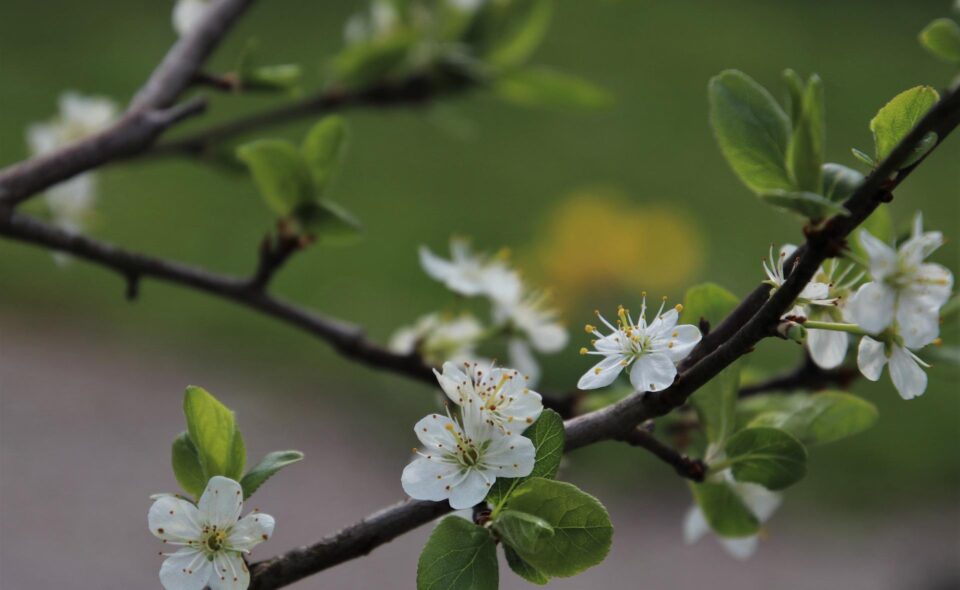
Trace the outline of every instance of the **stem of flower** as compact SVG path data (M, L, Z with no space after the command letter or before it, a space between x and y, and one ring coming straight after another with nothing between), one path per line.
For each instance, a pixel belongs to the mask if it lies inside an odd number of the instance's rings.
M808 329L815 329L836 331L845 332L852 334L864 336L873 336L859 326L855 324L814 321L808 320L802 324Z

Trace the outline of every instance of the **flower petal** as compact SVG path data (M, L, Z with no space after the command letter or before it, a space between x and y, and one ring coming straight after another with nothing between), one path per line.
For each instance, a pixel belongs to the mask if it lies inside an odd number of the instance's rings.
M530 385L535 385L539 382L540 374L540 368L536 358L525 340L518 338L512 338L508 344L508 353L511 364L527 378Z
M248 569L240 554L233 552L220 552L214 555L213 568L210 579L210 590L246 590L250 582L250 577Z
M449 399L458 405L462 405L467 401L468 397L473 391L471 379L453 362L448 361L443 363L442 370L442 374L437 372L434 368L434 373L441 387Z
M684 324L675 327L668 335L669 339L665 348L661 348L660 351L666 353L675 364L687 357L696 345L701 341L702 337L701 333L698 327L688 324Z
M451 426L458 431L457 426L449 417L435 413L424 417L415 424L414 431L421 443L425 446L428 453L443 454L456 448L456 439L447 427Z
M699 506L693 505L688 510L685 516L683 524L683 534L685 543L689 544L693 544L711 530L702 511Z
M626 358L624 355L614 355L606 357L598 363L582 376L578 382L577 387L581 390L587 390L601 388L611 384L625 367L622 363Z
M452 485L460 476L459 467L454 464L441 461L435 458L431 460L421 456L406 466L402 472L401 482L404 492L414 499L423 500L440 501L449 497Z
M900 346L894 346L890 361L890 375L894 385L902 398L906 400L912 399L923 394L927 385L927 375L910 353Z
M481 473L473 468L465 478L454 487L450 493L449 504L454 509L463 509L470 508L481 502L486 496L495 479L492 477L488 479L484 477Z
M940 325L938 312L934 309L914 307L910 306L906 301L901 300L897 313L897 317L899 332L903 339L905 346L911 349L919 349L934 341L939 334Z
M948 300L952 291L953 281L953 275L946 267L935 263L920 264L912 275L910 284L906 287L903 299L918 307L939 308Z
M885 284L878 282L870 282L861 286L848 302L844 310L848 318L868 332L875 333L881 332L889 326L893 320L896 292Z
M861 339L858 349L858 355L857 359L858 367L865 378L872 381L878 381L881 375L883 367L887 362L884 344L866 336Z
M639 391L660 391L672 385L677 373L675 365L667 354L659 353L644 354L636 360L630 372L630 382Z
M564 348L568 341L568 332L563 326L557 323L545 322L531 327L527 331L532 346L541 353L552 353L557 352Z
M248 551L258 544L269 539L273 533L275 525L275 521L273 517L267 514L257 512L253 512L240 519L231 530L226 542L231 549L242 552Z
M847 333L832 330L810 329L807 332L807 347L812 359L817 366L823 369L832 369L841 365L846 355L849 337Z
M212 564L201 551L190 548L184 548L171 555L162 563L159 574L160 580L165 590L202 590L209 582L213 569Z
M495 477L524 477L530 474L534 468L536 450L531 440L525 437L515 435L513 436L499 436L494 438L484 455L483 462L491 467L488 474Z
M718 537L718 539L727 552L736 559L745 560L752 556L756 551L758 544L758 535L741 538L726 538Z
M215 476L209 480L206 488L201 497L198 505L201 523L217 526L219 528L224 529L236 524L242 510L243 498L241 486L237 481L221 476Z
M148 525L152 534L165 541L181 542L199 539L201 535L201 527L197 508L191 503L181 498L173 496L161 496L152 505L148 514Z
M870 273L873 278L879 281L895 271L897 260L897 252L888 245L865 230L861 230L858 235L860 243L867 255Z

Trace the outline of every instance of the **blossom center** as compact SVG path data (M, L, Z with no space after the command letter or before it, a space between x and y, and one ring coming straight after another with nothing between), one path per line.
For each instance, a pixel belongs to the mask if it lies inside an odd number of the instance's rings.
M205 532L205 536L202 540L203 547L210 553L215 553L225 549L226 539L228 535L228 531L224 530L219 530L214 527Z

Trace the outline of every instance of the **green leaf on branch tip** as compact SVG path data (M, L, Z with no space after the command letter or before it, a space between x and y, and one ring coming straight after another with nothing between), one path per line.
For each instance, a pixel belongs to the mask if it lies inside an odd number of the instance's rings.
M343 245L355 243L361 235L362 227L359 221L354 215L332 200L325 199L304 204L293 212L294 217L306 232L315 238L318 242L329 245Z
M608 106L612 103L612 97L603 89L586 80L547 68L539 67L531 67L507 73L496 78L494 82L494 89L501 98L518 105L530 107L546 107L564 109L596 109Z
M432 532L419 558L417 572L417 590L494 590L498 588L499 577L495 541L488 530L456 516L451 516L443 519Z
M854 157L871 168L875 168L877 164L873 157L861 150L856 148L851 148L851 152Z
M807 451L795 437L783 430L766 427L751 427L740 431L730 437L725 446L726 457L736 481L757 483L771 490L780 490L792 485L804 477L806 470Z
M291 464L301 461L304 457L303 452L292 450L285 451L276 451L269 453L256 465L249 470L243 477L240 482L244 495L244 500L248 498L268 479L281 469Z
M237 157L247 165L262 196L270 208L279 216L287 216L299 206L313 200L315 195L312 178L303 157L294 145L286 141L274 139L261 139L240 146L237 150Z
M727 70L711 79L708 89L710 108L710 120L721 151L736 174L754 192L759 194L777 190L792 190L794 186L786 166L786 155L791 133L790 119L773 97L761 86L744 73L734 70Z
M803 109L804 83L801 77L792 69L788 69L783 72L782 77L787 89L787 93L784 101L785 109L791 120L793 127L796 127L802 115Z
M749 420L748 427L771 427L781 429L796 437L801 443L811 446L830 443L859 433L873 426L878 418L878 409L868 401L848 393L836 391L824 391L813 394L771 395L757 396L743 401L739 409Z
M190 439L188 432L183 432L174 439L172 447L172 465L175 477L182 489L195 498L199 498L206 486L207 479L204 475L197 450Z
M504 543L518 550L527 551L533 551L537 549L539 543L546 538L554 536L554 529L548 522L536 516L513 510L504 510L498 514L493 523L493 528L500 536Z
M739 360L724 369L720 374L700 388L691 396L690 401L696 410L709 442L720 444L732 433L735 423L735 411L740 379L740 372L746 361ZM681 323L698 325L701 319L706 320L714 328L738 305L739 300L734 294L715 284L705 283L688 289L685 295Z
M323 119L313 126L305 137L301 151L308 166L314 182L314 195L319 196L327 186L336 169L346 141L347 131L345 122L342 117L334 115Z
M512 548L507 545L503 545L504 553L507 562L512 571L528 582L539 585L544 585L548 583L550 578L522 559Z
M756 534L760 528L760 522L739 496L727 482L719 482L693 483L689 483L695 501L703 513L706 521L717 535L730 538L737 538L746 537Z
M195 448L204 474L205 482L218 474L238 481L243 473L245 461L245 448L242 437L236 427L234 414L209 393L200 387L190 386L185 391L183 407L188 429L189 437Z
M523 478L498 478L488 493L486 501L495 506L503 501L510 488L517 485L530 478L537 477L552 479L556 476L563 456L565 441L565 433L562 417L556 412L550 409L544 409L539 418L523 432L523 436L531 440L535 449L535 464L531 474Z
M554 534L541 536L534 541L531 547L512 547L520 557L538 571L548 576L567 577L581 572L603 561L609 551L612 540L613 528L606 510L599 501L571 484L537 477L525 481L514 490L506 502L506 509L533 515L545 521L553 528Z
M801 191L816 193L822 189L822 168L824 157L825 127L823 86L819 77L813 74L808 81L803 96L802 108L798 119L794 121L793 131L787 149L787 166L796 187Z
M823 183L821 194L831 201L838 202L843 202L852 195L855 191L862 183L864 179L864 175L858 171L848 167L834 163L826 163L822 165Z
M923 117L939 100L939 95L936 90L929 86L917 86L899 94L879 110L877 114L870 122L870 129L873 134L875 143L875 158L877 162L884 160L894 149L912 130ZM936 134L928 134L917 147L912 155L901 167L907 167L921 158L936 142Z
M960 24L948 18L940 18L929 23L919 35L920 42L924 48L937 57L943 60L956 64L960 64Z
M808 192L784 191L770 191L760 195L761 200L782 209L796 213L807 218L816 220L839 214L849 215L849 211L842 205L816 193Z

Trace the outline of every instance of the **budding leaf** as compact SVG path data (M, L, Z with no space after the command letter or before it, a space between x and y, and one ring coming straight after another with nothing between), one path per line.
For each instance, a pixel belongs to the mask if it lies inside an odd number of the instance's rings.
M858 187L862 184L864 177L860 172L851 168L835 163L826 163L822 165L823 185L821 192L827 199L836 202L843 202L853 194Z
M417 572L417 590L496 590L498 586L498 565L494 540L489 531L455 515L442 519L430 536L419 558Z
M876 168L877 164L873 157L859 149L855 148L851 148L851 152L853 156L863 163L872 168Z
M784 71L782 76L787 90L785 105L786 110L794 127L796 127L803 113L803 99L805 88L802 78L792 69L788 69Z
M201 387L190 386L185 391L183 407L188 429L189 437L195 447L204 473L205 481L219 474L238 481L243 473L245 461L245 449L242 437L236 427L233 413Z
M749 417L748 427L769 427L781 429L791 434L805 445L827 444L859 433L873 426L878 418L878 410L873 404L859 397L839 391L824 391L813 394L775 395L756 396L742 402L740 410Z
M294 211L294 216L304 229L308 233L324 244L341 245L353 243L360 237L362 226L356 217L337 203L328 199L321 199L301 206Z
M929 52L939 58L960 65L960 25L948 18L940 18L927 25L920 34L920 42Z
M248 498L268 479L281 469L289 465L301 461L304 456L302 452L293 450L277 451L269 453L256 465L247 472L240 481L241 486L244 494L244 499Z
M800 191L816 193L822 189L822 168L824 157L825 129L824 104L824 95L822 82L817 75L811 76L804 92L802 106L799 116L795 121L787 152L787 166L796 186Z
M541 519L553 528L554 534L536 536L529 547L512 547L520 557L538 571L548 576L566 577L574 575L601 562L609 551L612 539L613 528L606 510L599 501L571 484L540 478L531 478L517 487L505 503L505 509L529 514Z
M733 538L747 537L756 534L759 530L760 524L757 518L734 491L729 484L725 482L716 483L710 482L697 484L690 482L690 486L695 501L700 508L711 529L719 536Z
M790 486L803 478L806 472L807 453L805 448L794 436L780 429L765 427L751 427L740 431L730 437L725 446L726 455L731 464L732 474L737 481L757 483L771 490L780 490Z
M518 550L527 551L534 551L540 542L546 538L554 535L554 528L543 519L533 515L513 510L504 510L499 513L494 522L493 527L499 534L504 543Z
M531 440L535 449L535 465L530 475L524 478L498 478L488 493L486 500L493 505L497 505L504 499L510 488L520 484L527 479L534 477L540 477L552 479L556 476L563 454L565 442L565 432L562 419L558 413L550 409L544 409L539 418L523 432L523 436Z
M241 72L241 86L263 89L288 90L294 89L299 85L302 75L302 67L298 64L274 64L276 65L257 66Z
M180 486L189 494L198 499L206 487L207 479L204 474L196 448L191 441L187 432L183 432L174 439L172 447L172 464L175 477Z
M261 139L240 146L237 150L237 157L247 165L261 194L269 207L279 216L287 216L300 205L312 201L315 197L313 182L305 161L295 146L286 141L273 139Z
M544 585L548 583L550 578L525 561L509 546L505 545L503 547L506 560L512 571L527 581L539 585Z
M870 129L874 135L875 147L875 160L879 162L886 158L894 149L910 132L922 118L939 101L939 95L936 90L929 86L917 86L899 94L878 111L877 115L870 121ZM936 142L936 134L928 134L910 157L901 167L907 167L922 157Z
M787 115L767 91L744 73L734 70L727 70L711 79L708 89L711 123L721 151L736 174L753 191L759 194L777 190L788 191L794 188L785 162L791 131L791 122Z
M531 107L547 107L565 109L595 109L609 106L613 98L603 89L583 79L543 67L532 67L513 71L495 79L494 88L498 95L505 100L519 105Z
M346 136L346 124L340 116L330 116L323 119L311 128L303 142L302 153L313 178L316 195L320 195L328 184L336 169L345 144Z

